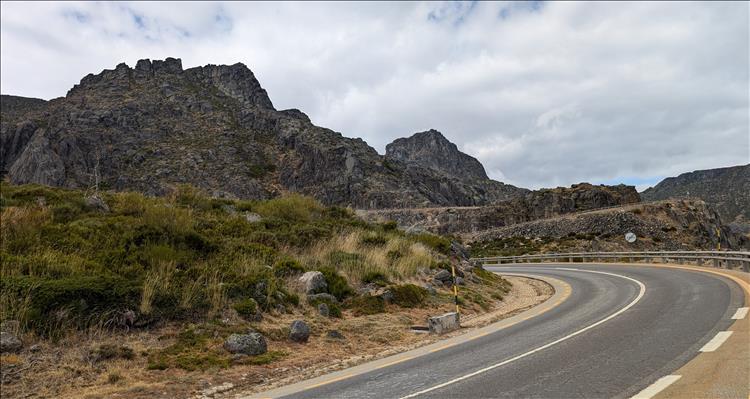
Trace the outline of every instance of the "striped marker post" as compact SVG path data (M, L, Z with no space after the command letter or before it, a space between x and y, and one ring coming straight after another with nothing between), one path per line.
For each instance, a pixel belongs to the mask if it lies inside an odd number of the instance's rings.
M455 263L451 261L452 273L453 281L454 301L456 309L456 313L460 316L459 302L458 303L457 287L456 278Z

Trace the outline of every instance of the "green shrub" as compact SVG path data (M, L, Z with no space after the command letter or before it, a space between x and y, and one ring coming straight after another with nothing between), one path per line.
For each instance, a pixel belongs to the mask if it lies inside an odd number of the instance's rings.
M305 269L298 261L291 259L283 259L275 263L273 267L274 273L277 277L288 277L303 273L304 273Z
M116 359L120 358L121 359L131 360L135 358L135 353L132 348L122 345L107 344L103 344L93 351L94 360L98 361L102 361Z
M375 233L371 233L364 235L361 239L360 243L363 245L370 246L381 247L385 245L388 241L387 237L383 235Z
M412 237L417 241L438 252L444 254L449 254L451 246L450 240L439 236L427 233L421 233Z
M383 230L386 231L393 231L397 230L398 226L398 223L395 221L390 221L386 222L381 225Z
M362 278L362 283L367 284L372 283L381 286L387 286L390 282L385 274L381 272L377 271L371 271L366 273Z
M253 317L253 316L257 314L258 308L257 303L253 298L248 298L234 304L233 307L242 318L249 319Z
M314 199L297 194L292 194L282 197L258 203L255 208L258 213L266 218L276 218L292 222L307 222L319 215L323 209Z
M308 301L309 305L316 307L322 303L327 305L329 309L329 315L332 317L341 318L342 316L341 308L338 303L334 302L329 299L317 298L311 301Z
M340 300L343 300L354 293L354 291L348 284L345 278L336 272L336 270L332 267L328 266L317 269L324 275L327 285L326 291Z
M352 309L355 316L367 315L371 315L385 312L385 303L382 297L376 296L364 295L352 298L347 302L347 306Z
M412 284L405 284L403 285L392 286L390 289L394 295L393 302L395 304L402 307L409 308L417 307L422 305L428 293L426 289Z

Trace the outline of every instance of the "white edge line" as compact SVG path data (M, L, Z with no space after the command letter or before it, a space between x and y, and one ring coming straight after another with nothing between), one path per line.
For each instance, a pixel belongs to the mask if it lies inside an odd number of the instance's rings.
M721 331L716 334L713 338L700 349L700 352L712 352L719 348L728 338L732 335L733 331Z
M640 291L634 300L621 309L601 320L559 339L504 361L484 368L435 386L404 396L399 399L406 399L415 397L444 387L478 375L507 364L548 348L598 326L625 312L641 300L645 293L646 288L643 283L633 278L613 273L589 270L576 270L583 272L603 274L619 277L632 281L639 285Z
M682 375L668 375L659 379L655 382L631 398L632 399L650 399L673 383L680 379Z
M736 320L744 319L746 315L747 315L750 308L746 307L742 307L737 309L737 310L734 314L731 319Z

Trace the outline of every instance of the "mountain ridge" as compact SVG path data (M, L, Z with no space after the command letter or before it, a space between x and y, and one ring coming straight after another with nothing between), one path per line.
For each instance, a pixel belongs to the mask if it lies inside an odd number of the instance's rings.
M277 110L251 70L243 64L206 66L183 69L180 59L168 58L164 60L139 60L133 68L123 63L97 74L88 74L63 97L40 103L24 112L17 111L26 100L3 96L0 140L3 156L0 166L13 184L31 183L78 188L89 187L98 179L104 188L141 191L151 195L165 195L173 184L190 183L217 197L256 199L270 198L286 191L311 195L326 204L368 209L390 207L483 205L524 195L528 190L501 183L480 175L470 181L424 162L413 162L413 156L406 156L409 162L379 154L363 140L345 137L329 129L313 125L304 113L295 109ZM457 158L475 159L458 151L451 142Z

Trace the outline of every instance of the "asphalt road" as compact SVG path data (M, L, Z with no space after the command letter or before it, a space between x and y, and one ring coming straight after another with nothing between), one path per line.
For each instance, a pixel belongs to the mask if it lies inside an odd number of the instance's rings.
M294 398L402 398L406 397L445 398L628 398L686 363L698 354L698 350L719 332L731 325L731 316L743 302L742 289L729 280L702 273L673 269L598 265L574 266L575 270L565 266L530 265L516 268L487 268L502 273L521 273L553 277L568 283L572 289L570 296L561 304L542 314L488 335L419 357L289 395Z

